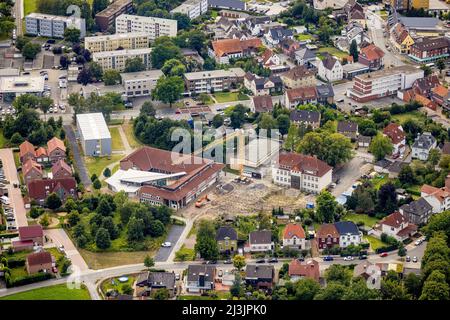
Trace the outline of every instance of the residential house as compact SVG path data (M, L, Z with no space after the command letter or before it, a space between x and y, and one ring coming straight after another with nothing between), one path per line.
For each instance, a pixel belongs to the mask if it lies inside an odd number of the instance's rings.
M393 237L398 241L403 241L409 238L417 232L417 226L413 224L408 222L405 216L403 216L400 212L396 211L389 215L384 218L378 223L380 232L388 235L389 236Z
M447 176L445 180L445 187L439 188L429 185L425 184L421 187L421 197L425 199L432 207L433 213L439 213L450 209L450 176Z
M416 79L413 84L412 88L416 94L419 94L426 97L430 97L432 92L432 89L437 87L440 86L440 82L438 76L434 75L429 75L429 76Z
M380 49L380 48L373 44L369 44L361 49L358 56L358 62L369 67L371 71L372 70L378 70L382 68L384 64L383 62L383 58L385 54L383 50Z
M431 100L426 97L419 94L415 94L413 100L414 100L421 104L422 106L430 109L436 111L437 107L437 105Z
M311 66L312 62L316 61L316 56L315 52L307 48L301 48L295 52L295 60L299 66Z
M245 72L240 68L230 68L227 70L219 70L203 71L186 73L184 74L186 89L191 94L210 93L219 92L231 89L244 81Z
M350 121L338 121L337 128L337 132L353 140L356 140L358 133L358 125L356 122Z
M424 133L419 135L415 140L413 145L412 146L412 158L415 158L420 160L425 161L428 159L429 154L432 149L436 148L437 144L437 140L433 137L431 133L426 132Z
M50 272L52 267L52 256L49 252L43 251L35 253L33 253L29 254L26 258L26 267L28 274L35 274L41 272L41 271L46 272Z
M254 252L263 252L272 251L274 248L274 243L272 240L272 235L271 231L267 230L264 230L260 231L254 231L249 234L249 238L248 247L246 247L247 251Z
M18 227L19 239L22 241L30 241L34 244L39 245L43 245L44 243L44 238L43 229L41 225L34 225L30 226Z
M334 225L339 235L339 245L342 249L350 245L358 245L361 243L362 239L362 231L361 233L356 225L356 224L350 221L341 221L334 223Z
M281 93L283 88L283 83L280 77L276 76L270 76L266 78L260 77L249 72L247 72L244 78L244 86L252 92L254 96L269 95L274 94Z
M259 289L263 289L267 290L272 288L274 281L275 273L274 266L270 265L247 265L245 272L245 279L246 285L250 285L255 288Z
M388 167L389 169L389 167L393 162L386 159L382 159L374 163L374 171L378 173L389 173Z
M289 57L292 58L295 56L295 52L300 49L300 42L296 41L291 38L287 38L280 41L279 46L284 54Z
M216 235L216 239L220 253L230 254L236 251L237 251L237 233L235 229L229 226L222 226L217 230Z
M293 39L293 31L290 29L285 28L280 26L272 28L271 28L267 30L264 36L264 40L269 46L274 47L278 45L284 40L289 39Z
M212 48L209 48L209 55L216 60L216 62L223 64L228 64L230 59L238 59L243 57L250 56L254 55L257 50L262 46L261 40L257 38L251 38L253 39L244 40L242 41L238 39L226 39L214 41L211 44Z
M392 154L395 155L400 155L404 153L406 145L406 136L402 127L402 126L395 123L390 123L390 124L386 126L383 130L383 134L389 137L393 145L393 150Z
M397 178L403 167L407 166L408 164L402 161L400 161L396 160L391 163L388 168L388 177L392 179Z
M358 147L363 148L368 148L370 146L371 138L370 136L366 136L358 135L358 140L357 138L358 146Z
M316 239L319 250L320 249L330 248L335 246L339 246L340 235L335 225L333 224L322 224L319 228L317 232L317 236Z
M285 106L291 109L299 105L310 103L317 103L318 96L317 95L317 90L315 86L308 87L303 87L292 89L286 90L285 95Z
M281 153L278 159L278 163L273 164L272 169L272 173L273 183L278 185L316 194L327 187L332 181L332 168L326 163L313 156L289 152L290 153Z
M335 58L333 56L329 55L323 60L320 60L318 70L318 74L321 78L326 80L330 82L338 81L343 79L343 71L341 63Z
M22 169L22 171L25 184L26 183L30 182L30 181L43 178L43 171L41 166L37 162L30 158L23 164Z
M137 291L142 291L137 295L142 296L149 296L155 291L161 289L167 289L169 294L169 299L175 296L177 290L176 287L176 282L175 273L171 272L145 272L147 273L140 274L136 281L136 287ZM138 288L142 288L144 290L138 290Z
M63 202L69 197L77 198L76 182L75 178L71 177L70 178L58 179L41 179L33 180L27 183L27 186L30 199L33 199L38 202L39 205L44 205L46 197L52 193L56 193Z
M305 262L302 262L297 259L293 259L289 264L288 273L292 282L294 282L303 278L308 278L313 279L319 282L320 278L320 274L319 263L313 259L310 259Z
M315 72L311 69L309 69L304 66L296 66L290 70L280 75L281 78L285 87L291 89L306 87L312 87L316 85L316 81Z
M285 227L283 231L283 236L282 240L283 246L284 248L288 247L290 249L297 249L302 250L306 249L306 239L305 232L303 228L300 224L290 223L285 226Z
M398 22L391 28L390 33L390 39L394 46L397 52L404 54L409 54L411 49L411 46L415 43L409 32L407 30L402 23Z
M334 102L334 92L333 87L330 83L327 83L316 86L318 103L325 104L333 104Z
M425 199L421 197L421 198L410 203L402 205L399 210L402 215L404 215L408 222L418 225L423 225L427 223L432 214L433 208Z
M72 176L72 170L70 166L63 160L61 159L54 164L51 169L53 179L57 179L68 178Z
M300 126L300 125L304 125L306 127L311 126L312 129L316 129L320 127L320 122L321 116L320 112L316 111L302 110L295 109L291 111L290 116L291 123Z
M358 2L354 1L348 1L346 5L344 6L344 10L347 14L347 20L350 22L355 22L361 24L364 28L366 25L366 20L363 7Z
M259 63L261 63L265 68L269 68L273 66L277 66L281 65L281 61L279 55L274 53L271 49L266 49L261 56L257 58Z
M35 152L35 161L40 164L47 165L50 161L47 151L44 147L39 147Z
M262 35L262 33L264 26L270 24L272 19L268 16L251 16L245 20L245 27L249 30L250 30L252 35L254 36L258 36Z
M335 46L342 51L346 52L350 52L350 48L353 41L355 41L359 50L362 47L366 44L370 43L370 38L365 31L364 26L359 23L355 22L351 22L341 31L341 35L336 38L334 42Z
M450 55L450 40L445 37L439 37L433 38L429 37L425 37L417 40L411 47L409 57L415 61L419 63L427 63L439 60L440 59L447 59Z
M35 155L34 145L30 143L30 142L26 140L21 144L19 146L19 153L20 161L22 164L29 159L34 159Z
M216 275L216 267L211 265L189 265L187 271L186 279L186 283L185 287L187 292L200 293L211 290L214 290L215 286L214 282Z
M256 96L252 97L250 105L251 112L255 113L272 112L273 110L273 103L272 96L268 95L262 95L260 96Z
M431 90L431 100L438 105L442 107L444 107L446 104L450 106L450 100L449 89L441 85L439 85Z
M58 137L53 137L52 139L47 142L47 151L50 162L54 164L55 163L60 160L66 158L66 148L63 141L57 138Z

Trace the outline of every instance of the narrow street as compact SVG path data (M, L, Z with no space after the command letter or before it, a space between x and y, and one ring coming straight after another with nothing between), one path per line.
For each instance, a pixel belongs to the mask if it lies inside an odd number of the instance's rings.
M86 167L84 162L82 156L78 143L76 139L75 133L71 125L63 125L64 129L66 133L66 136L70 144L70 148L73 155L74 160L77 171L84 186L87 187L91 185L91 181Z

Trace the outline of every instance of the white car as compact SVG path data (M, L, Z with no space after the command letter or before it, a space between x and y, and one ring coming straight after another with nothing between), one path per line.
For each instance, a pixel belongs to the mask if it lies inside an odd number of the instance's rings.
M350 256L346 256L348 257L344 257L344 261L353 261L354 259L354 257Z
M418 261L418 259L415 255L412 260L413 263L417 263Z
M161 246L164 247L171 247L171 242L164 242L164 244L163 242Z
M418 246L422 243L422 240L420 239L415 241L415 245Z

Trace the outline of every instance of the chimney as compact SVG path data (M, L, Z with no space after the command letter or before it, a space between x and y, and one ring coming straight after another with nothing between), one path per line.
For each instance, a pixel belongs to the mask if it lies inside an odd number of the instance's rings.
M446 191L450 191L450 174L448 175L447 176L445 180L445 188L448 190Z

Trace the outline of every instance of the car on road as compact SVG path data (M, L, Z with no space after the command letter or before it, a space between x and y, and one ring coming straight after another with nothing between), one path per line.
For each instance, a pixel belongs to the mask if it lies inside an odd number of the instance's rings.
M256 263L264 263L267 261L264 259L260 259L256 260Z
M410 262L411 260L410 256L406 256L405 260L407 261L405 262Z
M384 252L380 254L380 257L387 257L388 255L388 253L386 252Z
M178 280L180 280L180 274L176 273L175 275L175 279Z
M303 262L305 261L305 259L302 255L301 257L297 258L298 261Z
M204 264L217 264L217 260L208 260L210 261L205 261Z
M412 260L413 263L417 263L418 261L418 259L415 255Z
M324 256L323 259L323 261L332 261L335 259L331 256Z
M278 259L276 258L272 258L267 261L270 263L277 263L278 261Z
M345 258L344 256L344 261L353 261L354 259L354 257L352 256L346 256Z
M229 258L228 260L224 260L223 263L226 264L232 264L232 262Z
M172 246L171 242L164 242L164 244L163 242L161 246L164 247L171 247Z
M359 258L359 260L364 260L368 258L368 256L364 254L365 255L360 255Z
M424 241L421 239L419 239L415 241L415 245L418 246Z

